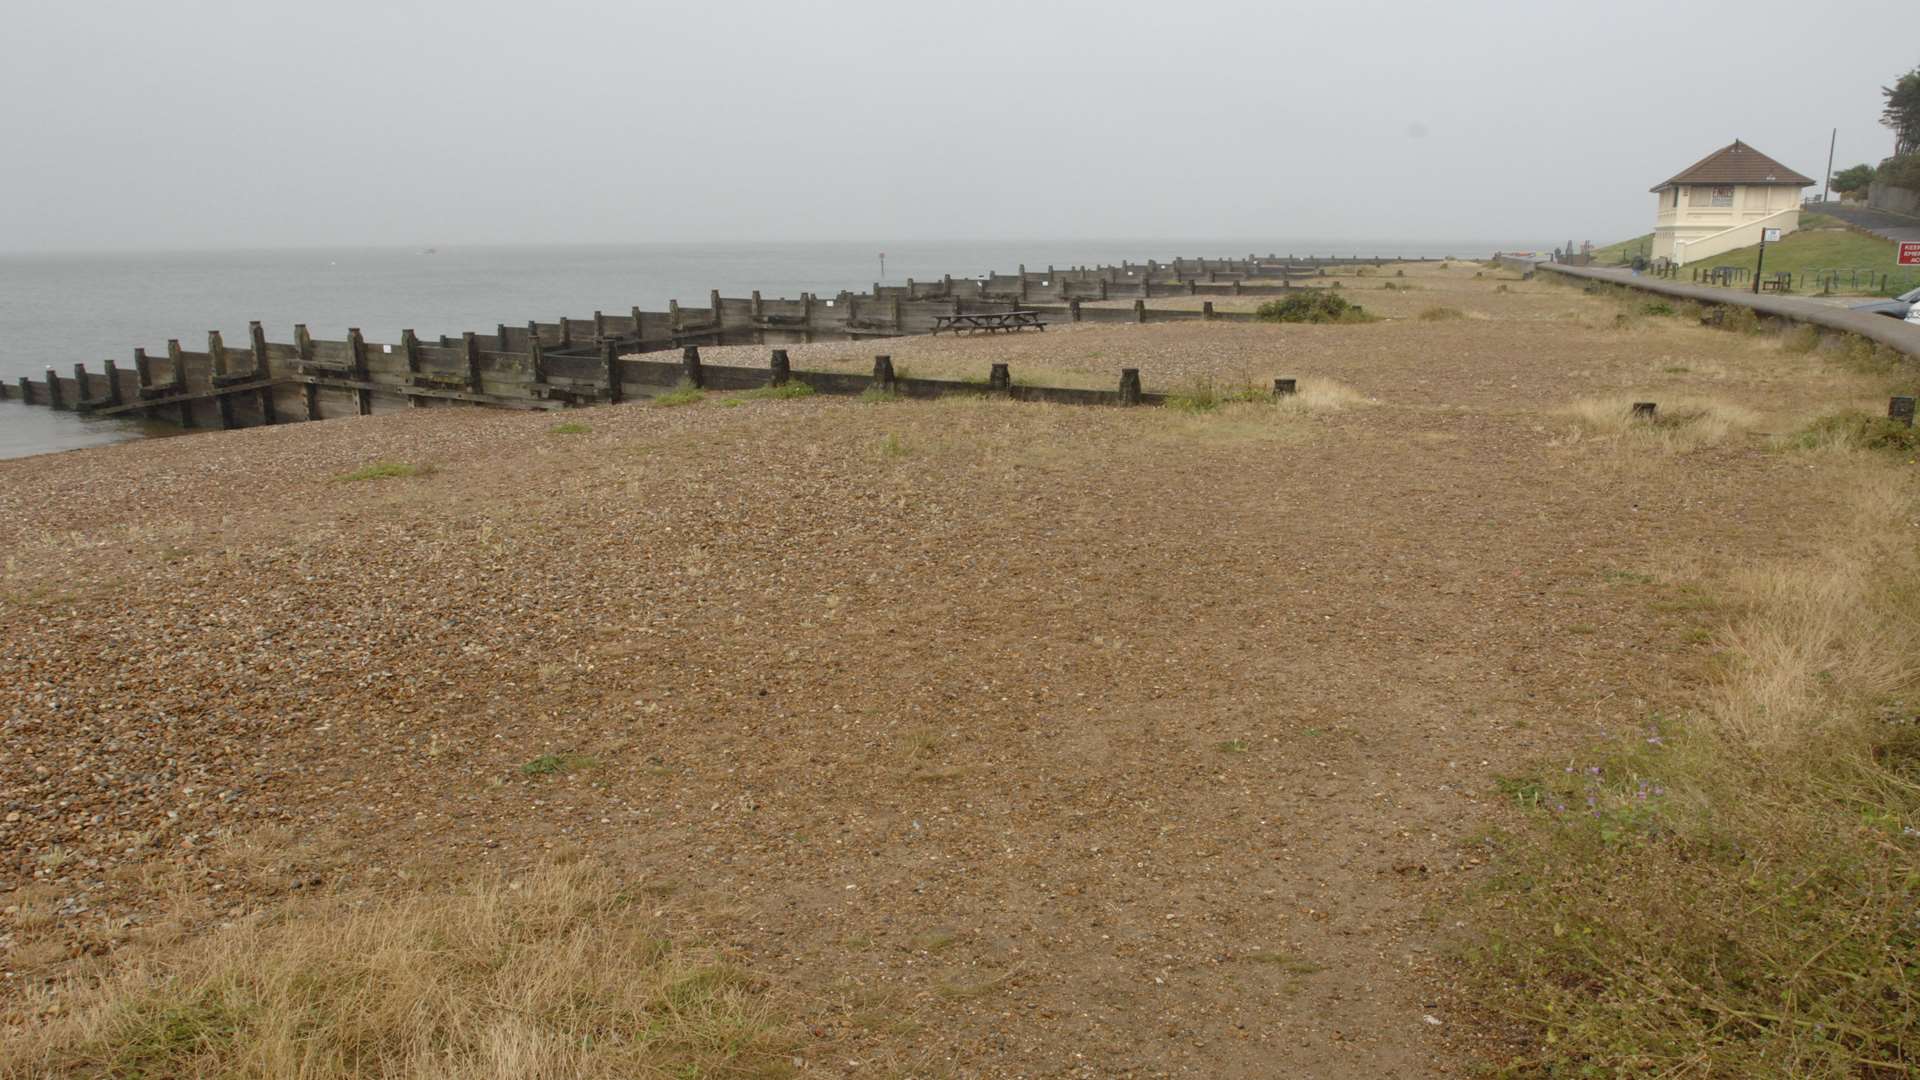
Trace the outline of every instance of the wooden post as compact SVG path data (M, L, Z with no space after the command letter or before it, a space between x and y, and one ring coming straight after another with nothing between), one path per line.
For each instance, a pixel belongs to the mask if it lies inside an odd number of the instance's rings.
M215 386L214 393L221 430L231 430L236 426L231 395L221 387Z
M350 357L350 370L355 381L365 382L368 378L368 369L366 347L359 328L349 328L348 340ZM371 414L371 391L363 386L355 390L358 415L365 416Z
M873 380L874 388L883 392L891 392L896 389L897 383L890 356L885 354L875 356L873 372Z
M134 352L134 361L140 397L144 399L158 395L160 391L152 382L151 362L144 348L135 347Z
M594 341L597 343L605 338L606 323L604 313L600 310L593 311Z
M249 321L249 343L254 363L254 377L260 379L271 379L271 368L268 355L268 347L261 321Z
M618 347L612 340L602 341L603 359L607 388L608 402L617 404L623 401L622 374Z
M712 312L713 328L717 336L722 331L723 323L722 310L722 302L719 290L710 290L710 307ZM720 344L717 337L715 344Z
M704 377L698 347L690 345L684 347L682 359L683 369L683 376L687 384L695 388L704 388Z
M1293 378L1275 378L1273 388L1273 392L1276 397L1294 396L1297 392L1297 380Z
M991 365L989 380L989 391L1008 391L1011 385L1009 364L1002 362L996 362Z
M1107 281L1104 276L1098 281L1098 300L1105 301L1109 299L1109 286Z
M897 294L890 298L889 315L891 328L896 332L904 333L904 323L901 299Z
M1202 309L1202 321L1212 321L1215 316L1213 302L1209 300L1203 302Z
M1070 321L1076 323L1082 321L1081 308L1081 302L1077 299L1072 299L1068 301Z
M50 364L45 370L48 391L47 395L49 407L56 411L62 411L66 409L63 393L55 370Z
M1146 319L1145 301L1137 298L1134 302L1133 309L1136 323L1144 323Z
M473 331L462 332L462 346L465 356L468 388L471 393L478 394L482 392L481 358L476 336Z
M117 366L113 359L108 358L103 361L107 386L106 401L109 406L116 407L124 403Z
M317 421L321 419L321 415L319 399L319 388L317 383L309 381L302 384L305 413L305 418L309 421Z
M303 363L311 363L314 358L314 350L311 336L305 324L295 324L294 329L295 346L298 360Z
M790 365L787 351L783 349L777 349L772 351L770 359L770 385L777 387L785 385L790 380Z
M682 329L682 319L679 305L677 299L671 299L669 303L668 311L670 322L670 332L677 337Z
M1913 427L1915 422L1916 404L1916 398L1912 396L1895 396L1890 399L1888 413L1890 419L1901 423L1908 427Z
M207 350L210 356L213 377L217 378L230 374L226 352L221 333L215 329L207 332Z
M1141 392L1141 386L1138 369L1132 368L1127 368L1122 371L1119 388L1120 401L1122 405L1132 406L1140 404Z
M20 400L25 404L33 404L34 400L32 383L29 376L19 376L18 383L20 394Z
M1631 407L1631 420L1651 422L1656 419L1657 403L1651 402L1634 402Z
M416 382L419 369L419 346L416 334L413 329L403 329L401 341L406 371L405 384L412 387ZM424 399L416 395L407 395L409 407L418 408L424 406Z
M544 347L537 334L530 334L529 341L529 352L531 372L531 381L537 385L545 384L547 380L544 359Z
M90 397L90 380L83 362L75 362L74 367L74 377L76 384L76 392L74 404L76 411L84 412L88 411L88 404Z
M571 346L570 324L568 318L563 315L557 319L558 333L558 347L565 349Z
M762 296L760 290L755 289L751 293L750 301L751 307L751 318L756 322L761 320L764 316Z

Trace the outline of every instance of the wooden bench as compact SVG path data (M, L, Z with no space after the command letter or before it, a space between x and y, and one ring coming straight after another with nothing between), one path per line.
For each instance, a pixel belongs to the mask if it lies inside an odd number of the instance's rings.
M970 334L982 330L992 333L1003 331L1016 332L1030 328L1044 331L1046 324L1041 317L1041 312L1028 310L946 315L935 316L934 335L949 330L958 334L964 331Z

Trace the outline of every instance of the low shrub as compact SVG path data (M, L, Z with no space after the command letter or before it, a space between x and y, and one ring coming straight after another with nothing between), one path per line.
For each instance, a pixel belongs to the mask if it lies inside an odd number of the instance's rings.
M1876 417L1858 410L1846 410L1820 417L1793 434L1787 444L1796 449L1810 450L1831 448L1881 451L1904 456L1920 452L1920 428L1912 427L1885 417Z
M812 396L815 392L812 386L805 383L791 381L779 386L765 386L741 392L732 396L728 401L785 400Z
M1363 308L1328 290L1314 290L1302 289L1288 296L1261 304L1256 311L1256 318L1262 321L1292 323L1356 323L1373 321L1373 317L1366 313Z
M675 407L695 404L705 399L705 391L684 382L673 390L653 399L653 405L660 407Z
M1466 317L1464 312L1457 308L1445 306L1433 306L1421 311L1418 318L1423 321L1448 321L1464 319Z

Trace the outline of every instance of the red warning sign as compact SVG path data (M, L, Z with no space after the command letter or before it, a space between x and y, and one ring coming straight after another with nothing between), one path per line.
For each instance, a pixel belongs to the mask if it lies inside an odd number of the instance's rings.
M1920 241L1901 241L1898 246L1898 265L1920 265Z

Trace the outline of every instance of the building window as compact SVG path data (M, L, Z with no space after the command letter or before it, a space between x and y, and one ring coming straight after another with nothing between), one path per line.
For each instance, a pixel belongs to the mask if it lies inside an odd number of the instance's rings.
M1732 208L1734 201L1734 186L1694 186L1690 200L1691 205L1727 208Z

